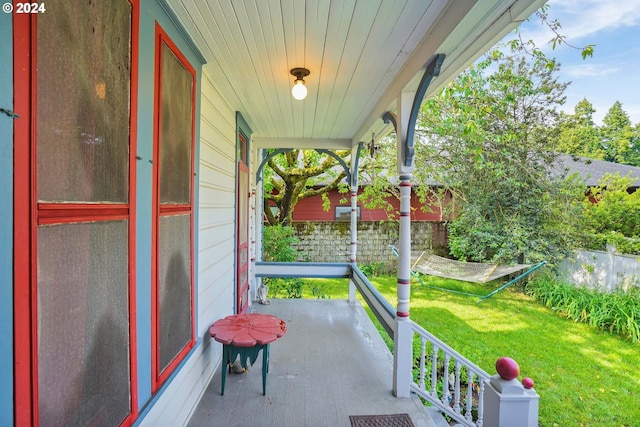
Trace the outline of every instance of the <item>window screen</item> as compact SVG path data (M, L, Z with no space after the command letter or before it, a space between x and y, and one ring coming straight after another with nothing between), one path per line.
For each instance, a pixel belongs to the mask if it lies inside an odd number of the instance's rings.
M190 215L181 215L161 217L159 237L160 241L159 272L160 328L160 362L161 370L165 369L174 358L190 341L192 337L191 292L191 270Z
M155 356L153 389L157 389L173 370L194 342L193 316L192 217L193 213L192 198L193 172L194 116L195 107L194 94L195 72L161 28L157 26L160 57L156 76L158 92L156 98L157 133L155 150L157 163L155 171L157 175L155 191L157 201L155 223L157 234L155 253L157 270L156 277L154 322Z
M190 203L191 191L191 168L193 98L192 94L193 86L193 77L166 44L162 44L161 86L160 125L160 200L162 204Z
M118 425L130 412L130 388L128 282L128 221L104 221L100 222L43 226L38 227L38 393L40 426L67 426L76 425L109 426Z
M59 2L38 17L37 69L47 71L37 73L37 176L38 200L49 202L111 202L126 203L128 199L128 174L130 102L131 6L128 1L88 2L75 0Z
M36 199L47 204L46 213L39 204L33 207L38 222L34 252L37 266L36 281L31 288L37 304L32 315L37 328L34 357L34 396L40 426L67 426L76 425L109 426L118 425L131 414L131 371L129 277L130 240L129 231L130 206L122 206L117 214L101 209L106 204L128 204L130 191L129 181L131 62L132 4L125 0L105 2L71 0L58 2L37 17L34 66L37 71L34 83L36 100L33 112L36 128L35 146L31 154L35 159Z

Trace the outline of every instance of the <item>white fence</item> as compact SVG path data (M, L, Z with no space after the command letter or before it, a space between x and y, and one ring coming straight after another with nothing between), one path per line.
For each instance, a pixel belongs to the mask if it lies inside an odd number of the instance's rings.
M640 256L618 254L614 247L608 247L608 251L577 251L574 259L566 259L560 265L560 275L571 283L591 288L609 291L618 290L627 290L633 287L640 288Z

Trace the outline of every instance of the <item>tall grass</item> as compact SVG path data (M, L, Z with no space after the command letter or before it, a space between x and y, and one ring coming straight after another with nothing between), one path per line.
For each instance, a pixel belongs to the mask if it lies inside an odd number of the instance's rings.
M534 298L561 315L578 322L582 322L624 337L629 339L635 343L640 342L640 290L633 288L627 291L604 292L576 286L560 281L549 275L539 275L527 285L526 290Z

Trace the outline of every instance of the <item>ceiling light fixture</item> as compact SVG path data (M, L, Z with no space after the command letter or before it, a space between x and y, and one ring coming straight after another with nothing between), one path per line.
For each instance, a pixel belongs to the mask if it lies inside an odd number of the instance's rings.
M294 82L294 85L291 92L293 97L298 100L302 100L306 97L307 93L307 89L305 85L304 77L308 76L311 72L305 68L294 68L290 70L291 74L297 78Z

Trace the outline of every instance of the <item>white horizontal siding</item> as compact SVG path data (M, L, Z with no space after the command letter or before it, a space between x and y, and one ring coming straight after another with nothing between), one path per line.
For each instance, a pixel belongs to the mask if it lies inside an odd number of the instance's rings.
M234 252L235 218L235 113L221 97L208 73L204 70L202 81L202 96L200 170L199 182L200 186L199 202L198 293L198 326L200 335L205 334L209 324L221 317L232 314L233 306L234 272L235 259Z
M211 345L209 338L207 341L198 346L182 368L179 376L171 383L139 425L141 427L173 427L186 425L195 409L221 360L221 345Z

